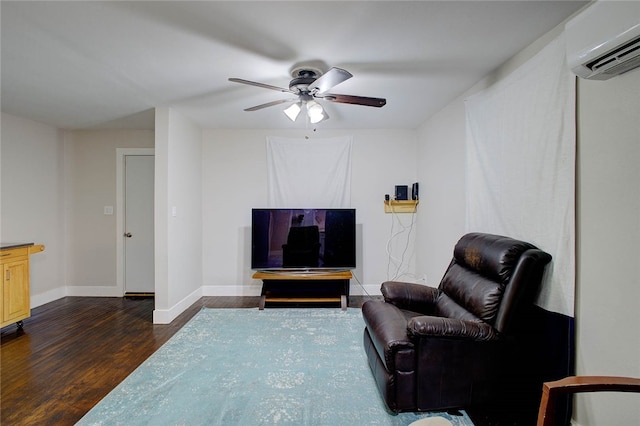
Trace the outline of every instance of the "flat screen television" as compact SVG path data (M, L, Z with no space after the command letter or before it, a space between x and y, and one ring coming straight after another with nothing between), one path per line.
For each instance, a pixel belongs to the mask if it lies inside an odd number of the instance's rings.
M251 268L255 270L308 269L352 269L356 267L355 238L356 228L355 209L319 208L315 209L285 208L253 208L252 213L252 225Z

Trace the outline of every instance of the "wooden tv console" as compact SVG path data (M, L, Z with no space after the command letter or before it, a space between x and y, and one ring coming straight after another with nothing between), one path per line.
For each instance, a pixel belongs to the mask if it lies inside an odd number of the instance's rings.
M348 305L349 287L352 274L350 270L316 270L311 269L298 271L258 271L254 273L253 278L262 280L263 285L258 309L263 310L266 302L291 303L316 303L339 302L342 310L346 310Z

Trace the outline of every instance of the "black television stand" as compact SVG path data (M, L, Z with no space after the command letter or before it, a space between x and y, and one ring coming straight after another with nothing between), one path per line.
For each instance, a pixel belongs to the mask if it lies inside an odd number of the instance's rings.
M333 270L327 271L310 269L304 270L256 271L252 278L262 280L263 285L258 309L263 310L267 302L287 303L322 303L339 302L342 310L347 310L349 291L349 286L352 275L351 270Z

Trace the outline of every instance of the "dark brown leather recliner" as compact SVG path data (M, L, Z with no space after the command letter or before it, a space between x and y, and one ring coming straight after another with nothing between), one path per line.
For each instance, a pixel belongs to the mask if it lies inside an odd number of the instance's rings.
M518 330L526 318L527 307L531 306L539 288L545 267L551 261L551 256L528 243L502 236L478 233L471 233L463 236L455 246L453 258L437 289L419 284L390 281L383 283L381 288L384 301L366 301L361 308L366 327L364 333L364 345L369 364L381 396L391 411L433 411L457 408L468 408L496 398L494 393L504 372L502 368L508 364L510 336Z

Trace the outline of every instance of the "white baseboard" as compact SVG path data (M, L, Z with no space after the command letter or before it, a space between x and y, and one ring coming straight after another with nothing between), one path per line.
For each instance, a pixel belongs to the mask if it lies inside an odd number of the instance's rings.
M205 286L202 287L202 296L261 296L262 285L259 281L254 284L248 285ZM380 295L380 284L366 285L355 284L351 283L350 288L350 295L365 295L378 296Z
M377 296L381 296L380 288L380 284L363 285L357 284L353 284L352 281L350 288L350 295Z
M115 286L66 286L66 296L87 297L123 297L122 290Z
M208 285L202 287L202 296L259 296L262 291L262 283L258 283L254 285L228 285L224 286L216 285ZM380 296L380 284L373 284L363 285L351 283L351 287L349 289L349 294L353 296Z
M248 285L231 285L217 286L209 285L203 286L193 292L176 304L168 309L155 309L153 315L153 323L158 324L168 324L194 303L202 296L260 296L262 287L258 280ZM80 297L124 297L120 290L114 286L67 286L50 290L46 292L31 296L31 307L34 308L49 303L67 296ZM350 288L350 295L363 295L380 296L380 284L364 285L356 284L352 282Z
M153 314L153 324L169 324L183 312L196 302L203 296L202 287L200 287L177 303L168 309L154 309Z
M262 286L260 282L256 282L249 285L243 285L205 286L202 287L202 295L205 296L261 296Z
M64 287L60 287L38 294L32 295L30 299L32 309L57 300L67 296L80 297L122 297L121 291L115 287L109 286L66 286Z
M67 296L67 287L60 287L35 295L31 295L30 301L32 309L54 301L62 298Z

